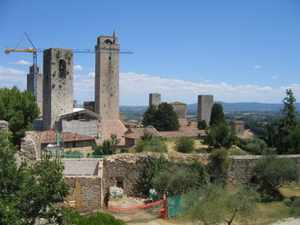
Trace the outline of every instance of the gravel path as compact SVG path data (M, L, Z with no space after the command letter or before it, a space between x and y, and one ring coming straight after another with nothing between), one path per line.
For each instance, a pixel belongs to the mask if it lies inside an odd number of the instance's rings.
M290 218L292 219L288 219L284 221L280 222L278 222L272 225L300 225L300 218L296 219Z

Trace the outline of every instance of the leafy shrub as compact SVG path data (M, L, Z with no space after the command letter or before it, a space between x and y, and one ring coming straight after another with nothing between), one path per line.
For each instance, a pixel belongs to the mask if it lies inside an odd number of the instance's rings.
M199 121L198 120L198 125L197 123L198 129L203 130L207 129L208 126L207 125L206 121L205 120Z
M212 147L217 148L223 147L228 148L230 148L233 144L235 141L235 137L234 133L231 129L226 122L211 127L208 132L208 134L204 141L205 141L205 143Z
M254 138L252 139L245 142L247 143L243 143L241 147L248 152L252 154L259 155L260 155L264 154L268 152L268 147L265 141L259 138Z
M223 149L216 149L218 150L214 150L209 156L208 171L211 178L211 182L216 183L225 184L227 180L227 172L230 165L230 161L229 159L227 150Z
M167 152L167 147L164 141L159 137L150 137L152 138L140 139L138 142L136 148L136 152L158 152L162 153Z
M176 142L176 149L178 152L185 153L189 153L193 151L194 151L194 140L191 138L186 137L183 137L179 138Z
M164 192L168 192L172 196L181 194L186 193L193 190L197 190L208 183L208 176L204 166L197 162L192 163L194 164L189 165L185 164L180 166L175 164L169 163L168 167L163 168L160 172L154 175L152 182L154 188L161 196Z
M225 118L223 110L223 106L222 105L218 103L214 103L213 107L212 108L210 122L210 126L214 126L225 123Z
M283 202L286 206L291 207L291 206L293 202L290 198L285 198L283 201Z
M291 213L294 217L295 216L299 217L300 215L300 198L297 198L292 202L291 207Z
M115 135L112 135L110 140L106 140L99 146L95 146L94 148L94 152L92 153L94 157L100 157L106 155L111 155L116 153L116 147L119 142L119 141Z
M89 215L81 215L77 212L70 210L66 210L64 213L64 220L63 225L126 225L123 221L119 220L108 214L99 212L95 214Z
M279 158L272 156L265 156L264 158L258 161L254 169L255 176L252 178L253 183L257 185L258 189L262 196L262 200L267 201L277 200L281 200L282 196L279 189L284 183L294 181L297 179L298 175L297 166L295 162L289 159Z

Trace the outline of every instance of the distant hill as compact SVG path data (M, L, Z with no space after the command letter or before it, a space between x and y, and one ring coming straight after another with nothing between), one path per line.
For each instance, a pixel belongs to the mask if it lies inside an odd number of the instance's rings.
M252 102L254 103L229 103L221 102L224 108L225 113L226 112L278 112L282 109L283 105L282 104L260 103ZM124 115L127 119L132 119L141 118L143 114L147 108L147 106L121 106L120 110ZM188 106L188 114L194 114L194 116L197 112L197 104L191 104L189 105ZM297 103L297 111L300 111L300 103Z
M283 108L283 104L260 103L254 103L256 102L250 103L227 103L221 102L221 103L223 106L225 112L278 112ZM188 110L191 114L195 114L197 111L197 104L190 104L192 105L188 105ZM300 111L300 103L296 103L297 111Z

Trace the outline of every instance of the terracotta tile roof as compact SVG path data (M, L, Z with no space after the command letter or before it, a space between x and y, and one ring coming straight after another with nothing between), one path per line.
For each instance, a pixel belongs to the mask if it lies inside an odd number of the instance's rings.
M83 135L77 133L67 132L62 132L62 136L63 142L68 142L85 141L94 141L95 139L94 137ZM45 131L42 131L41 134L41 143L43 144L56 143L56 134L54 130L49 130Z

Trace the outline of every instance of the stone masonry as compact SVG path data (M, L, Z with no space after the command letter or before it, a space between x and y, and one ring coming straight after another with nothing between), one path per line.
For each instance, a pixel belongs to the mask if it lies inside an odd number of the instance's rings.
M198 121L206 121L207 125L209 125L210 121L211 112L214 102L213 95L199 95L198 98Z
M99 115L100 123L100 130L101 136L98 138L102 141L110 139L112 135L116 135L119 140L121 145L125 143L124 136L125 131L126 133L126 128L120 119L119 104L119 54L120 48L118 40L115 33L111 36L99 36L97 39L97 44L95 48L96 53L95 84L95 112Z
M44 129L49 129L54 128L56 120L58 122L59 117L65 113L69 113L73 111L73 53L71 49L50 48L44 51L43 74L44 75L43 82L43 95L44 99L43 104L43 125Z
M157 93L150 93L149 96L149 107L153 106L156 107L161 103L161 94Z
M31 93L35 96L40 112L41 116L43 113L43 77L41 73L39 73L39 69L37 66L38 75L36 78L36 86L35 88L34 81L34 67L32 66L30 66L29 72L27 75L27 91Z
M169 103L172 105L173 109L176 113L178 117L178 119L186 119L187 117L187 105L185 103L179 102L172 102L174 103Z

